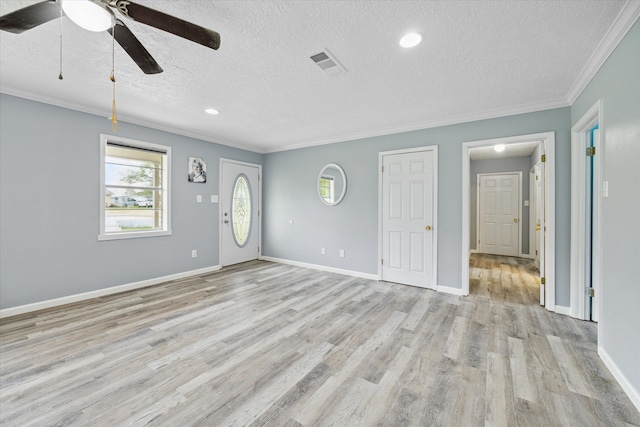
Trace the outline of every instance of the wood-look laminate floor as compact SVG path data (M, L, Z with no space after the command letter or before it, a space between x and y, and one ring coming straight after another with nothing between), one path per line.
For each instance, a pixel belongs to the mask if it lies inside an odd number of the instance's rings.
M529 263L513 258L473 256L471 296L457 297L428 290L259 261L247 263L209 274L3 320L0 324L0 422L1 426L59 425L92 426L142 425L167 426L328 426L520 426L640 426L640 415L596 354L596 325L552 313L537 305L537 275Z

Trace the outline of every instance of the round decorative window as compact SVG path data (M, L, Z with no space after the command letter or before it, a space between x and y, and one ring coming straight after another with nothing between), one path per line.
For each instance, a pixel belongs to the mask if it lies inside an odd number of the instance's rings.
M252 215L251 194L248 178L243 173L237 176L234 184L231 205L231 217L232 233L235 242L239 247L243 247L247 244L251 230Z

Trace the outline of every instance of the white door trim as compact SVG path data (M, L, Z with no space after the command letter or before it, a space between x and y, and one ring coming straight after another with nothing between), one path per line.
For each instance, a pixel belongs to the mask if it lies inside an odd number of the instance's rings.
M522 205L523 195L522 186L523 180L522 171L514 171L512 172L493 172L479 173L477 174L476 209L476 236L479 240L480 232L480 224L481 220L480 205L481 198L480 177L483 176L510 175L518 175L518 205L517 209L518 213L518 240L517 245L518 257L523 257L522 246ZM480 245L476 244L477 251L480 251Z
M462 222L461 227L462 231L461 266L461 286L463 295L469 295L469 277L470 201L470 148L539 140L543 146L543 153L546 153L546 182L550 185L546 185L545 200L546 207L545 216L546 235L545 244L545 276L547 295L545 305L548 310L555 311L555 132L541 133L467 142L463 143L462 156Z
M388 155L412 153L426 151L433 151L434 155L433 174L433 223L432 227L433 239L433 245L432 258L433 262L432 283L438 292L437 272L438 224L438 145L433 145L414 148L379 152L378 156L379 160L378 173L378 262L378 280L382 280L382 265L381 263L383 251L382 245L383 199L383 178L382 169L384 156Z
M529 206L527 207L529 214L529 230L527 230L529 237L529 251L528 258L535 260L536 259L535 248L535 231L536 223L534 218L536 206L535 197L535 166L529 170Z
M601 306L601 262L602 258L601 245L602 199L601 187L602 183L602 158L604 154L602 101L600 98L571 129L571 235L570 306L570 316L587 321L589 314L586 309L587 299L583 286L585 282L586 258L586 188L585 177L586 171L585 152L588 140L587 135L595 124L599 125L600 137L594 144L596 152L594 166L593 235L592 279L595 284L596 293L595 303L596 319Z
M223 214L222 210L223 206L223 201L221 200L223 193L223 163L230 163L258 168L258 219L257 223L258 253L258 260L262 259L261 253L262 247L261 239L262 235L262 184L262 165L224 158L220 158L219 165L219 188L218 192L219 196L218 201L218 214L219 254L219 260L218 265L223 266L222 260L223 258L223 243L222 222Z

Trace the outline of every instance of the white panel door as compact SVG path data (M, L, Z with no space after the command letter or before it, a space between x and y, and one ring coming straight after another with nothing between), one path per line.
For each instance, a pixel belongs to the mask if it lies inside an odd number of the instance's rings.
M478 237L479 241L478 248L479 252L498 255L513 256L519 256L519 232L520 228L519 223L520 217L519 213L520 199L520 173L515 173L490 175L484 174L478 174L478 192L479 196L478 209L479 215Z
M253 165L225 160L221 160L221 196L219 201L220 205L221 231L221 265L224 266L257 259L259 255L260 227L259 215L260 191L259 179L260 169L259 165Z
M435 285L434 274L434 183L435 155L433 151L421 151L407 153L382 155L383 168L382 179L382 257L381 280L434 289Z

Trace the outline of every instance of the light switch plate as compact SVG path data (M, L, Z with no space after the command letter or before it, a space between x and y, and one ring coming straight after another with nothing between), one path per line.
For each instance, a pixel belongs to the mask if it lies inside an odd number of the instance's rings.
M202 197L201 195L197 195L197 203L201 203L202 201Z
M211 203L218 203L219 199L218 200L218 195L211 195Z

